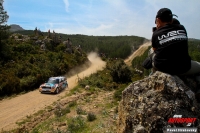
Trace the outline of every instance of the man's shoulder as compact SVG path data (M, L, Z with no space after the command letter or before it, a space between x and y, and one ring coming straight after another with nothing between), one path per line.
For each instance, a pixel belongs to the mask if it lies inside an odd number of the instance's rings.
M162 29L175 30L186 30L184 26L180 24L167 24L167 25L161 28Z
M175 31L180 30L184 30L186 33L186 30L184 26L179 24L168 24L156 30L153 34L153 36L159 36L161 34L169 34L167 33Z

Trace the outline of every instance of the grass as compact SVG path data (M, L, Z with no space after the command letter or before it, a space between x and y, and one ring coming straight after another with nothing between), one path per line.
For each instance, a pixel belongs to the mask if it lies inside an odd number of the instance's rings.
M60 107L55 109L54 111L54 115L57 117L59 117L63 116L68 113L70 113L70 107L66 106L68 107L62 108Z
M50 111L54 109L54 107L52 106L48 106L46 107L47 111Z
M52 131L53 129L53 127L48 125L52 125L56 119L57 118L50 118L52 119L47 119L49 120L44 121L36 126L31 132L32 133L38 133L48 131Z
M33 115L36 116L37 116L42 114L46 111L44 110L40 110Z
M32 115L27 115L25 119L23 119L20 121L19 121L15 123L19 126L21 126L26 123L31 121L32 118L42 114L46 111L44 110L39 110L39 111Z
M73 90L72 88L68 94L65 95L67 96L71 96L75 94L80 93L82 92L81 88L78 86L74 87Z
M77 107L76 109L76 113L79 115L87 115L87 112L80 107Z
M70 107L74 107L77 106L77 102L75 101L71 101L73 102L70 102L68 106Z
M120 87L118 89L117 88L114 94L114 96L115 102L120 101L122 98L122 91L129 85L127 84L124 84L120 85Z

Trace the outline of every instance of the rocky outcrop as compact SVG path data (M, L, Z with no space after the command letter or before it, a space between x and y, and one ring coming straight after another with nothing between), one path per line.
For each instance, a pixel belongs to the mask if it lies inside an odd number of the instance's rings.
M118 129L118 133L161 133L165 131L166 127L186 127L186 123L178 123L172 124L168 123L169 118L171 118L175 115L182 115L183 118L198 118L191 126L199 128L200 109L198 104L200 104L196 102L195 96L191 88L186 85L178 76L173 76L168 74L162 73L157 71L157 72L150 76L139 81L137 81L129 85L122 93L122 99L120 102L118 112L119 110Z

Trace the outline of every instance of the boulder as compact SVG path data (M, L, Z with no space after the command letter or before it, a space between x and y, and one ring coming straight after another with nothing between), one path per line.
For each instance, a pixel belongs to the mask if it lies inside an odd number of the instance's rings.
M142 80L131 83L122 93L122 100L120 101L118 110L119 112L119 117L117 125L118 129L117 132L120 133L164 133L167 127L187 127L187 123L168 123L169 119L177 115L183 118L196 118L196 121L189 126L197 127L200 132L200 125L199 127L200 110L199 103L196 101L195 94L183 81L182 79L177 76L164 73L157 71L151 76L147 77Z

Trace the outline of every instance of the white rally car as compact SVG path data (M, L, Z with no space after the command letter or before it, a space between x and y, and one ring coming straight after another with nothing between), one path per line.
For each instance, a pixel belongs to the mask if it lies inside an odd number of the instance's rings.
M66 78L64 76L60 76L58 77L50 77L48 80L48 82L44 83L41 85L40 84L39 91L39 92L44 93L53 93L57 94L62 90L68 87L68 84Z

